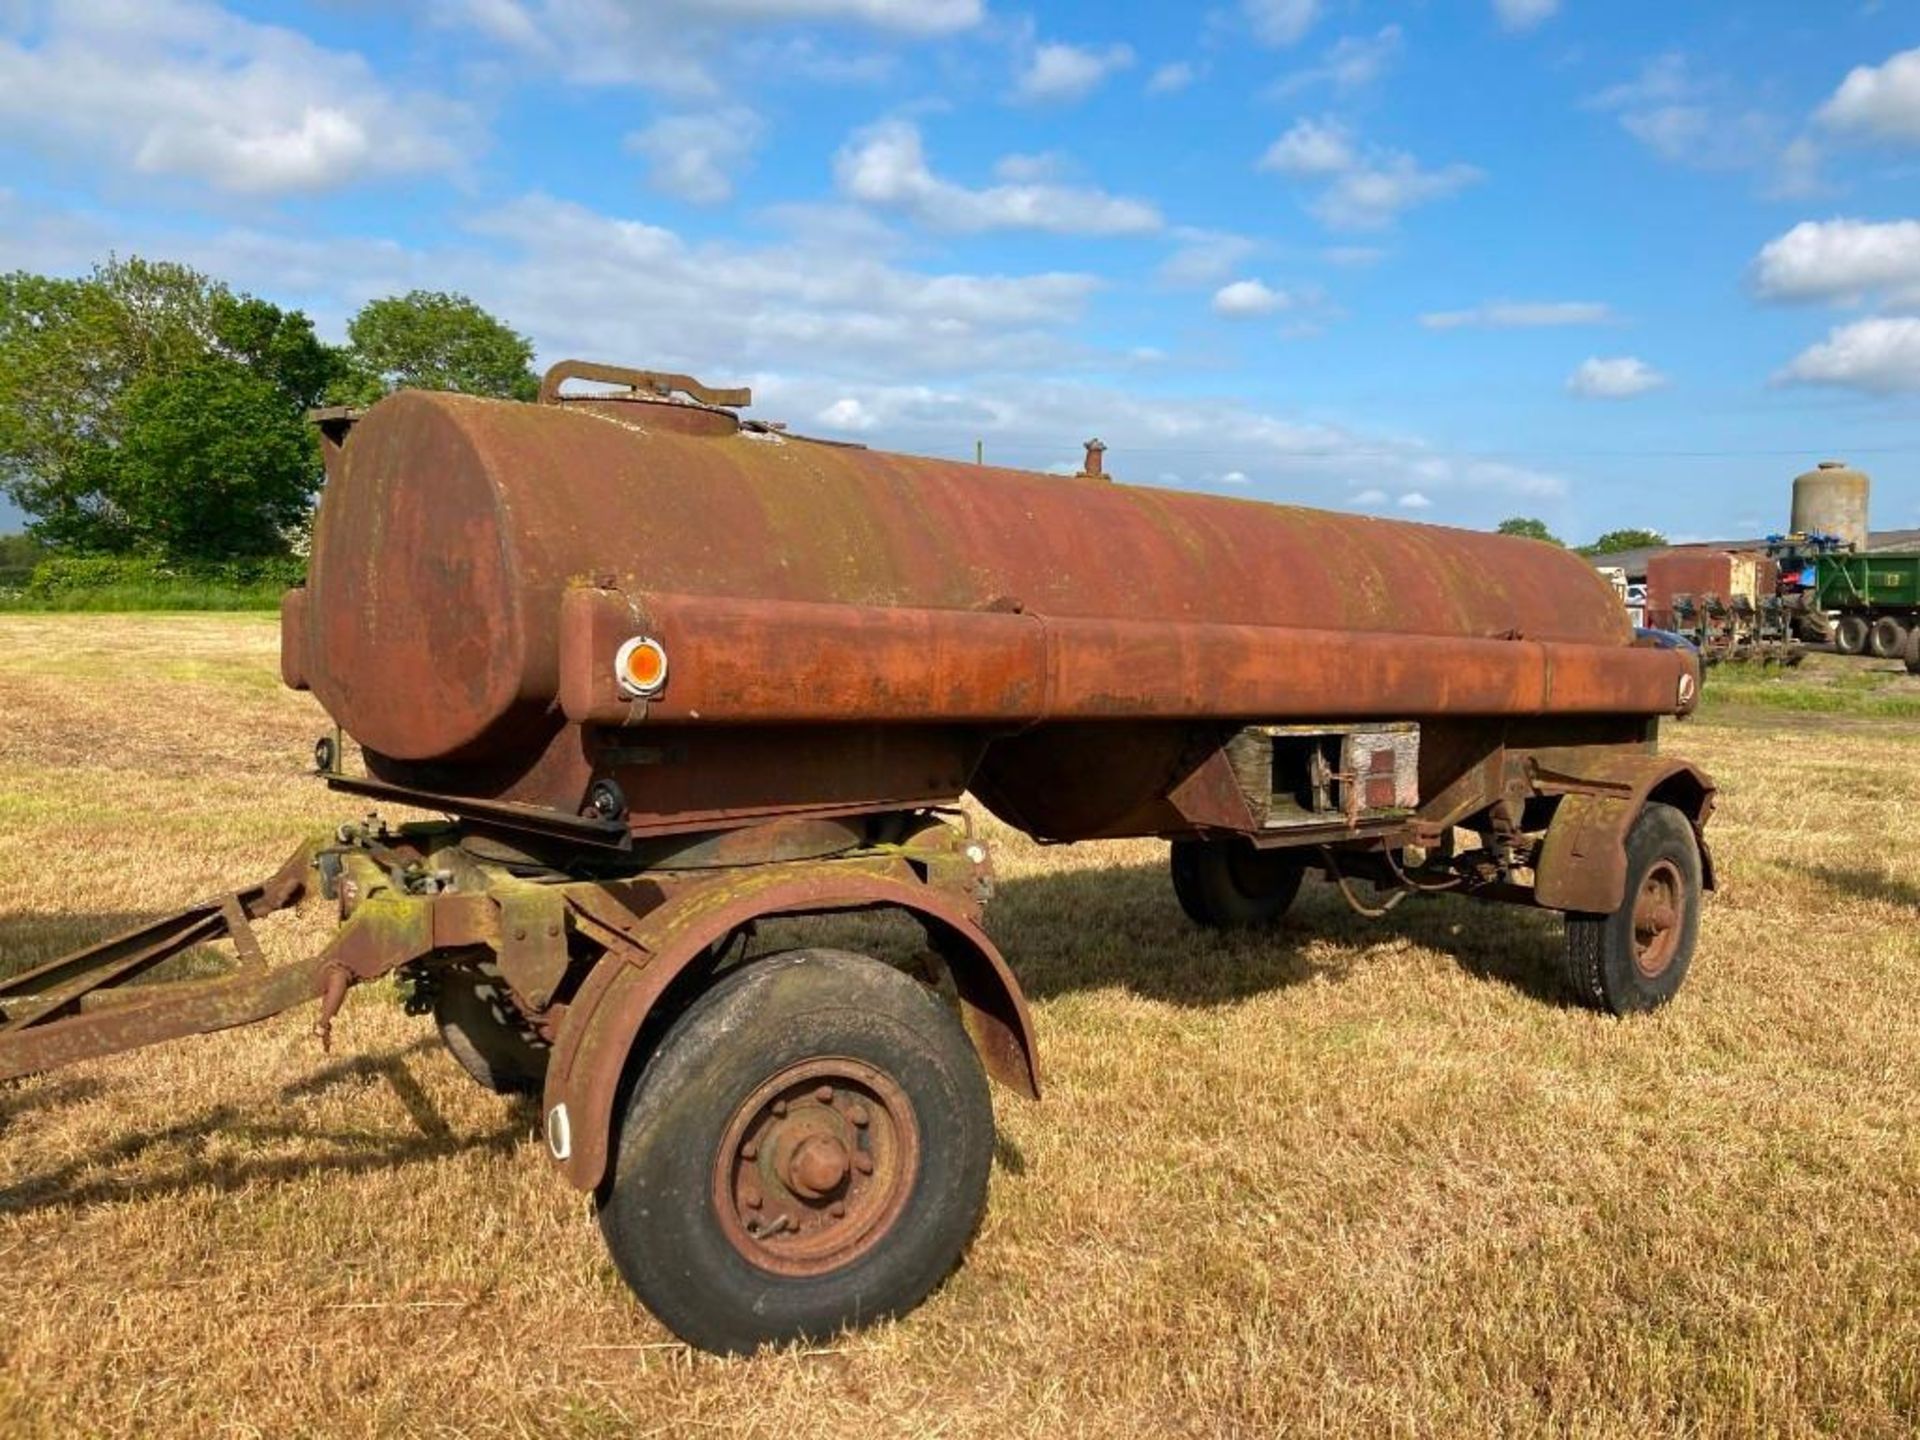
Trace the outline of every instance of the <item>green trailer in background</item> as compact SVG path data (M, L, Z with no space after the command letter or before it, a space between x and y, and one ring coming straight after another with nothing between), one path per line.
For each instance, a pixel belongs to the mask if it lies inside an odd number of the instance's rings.
M1879 658L1902 659L1909 655L1909 640L1920 628L1920 553L1855 553L1825 553L1818 558L1815 608L1834 614L1834 645L1843 654L1869 653Z

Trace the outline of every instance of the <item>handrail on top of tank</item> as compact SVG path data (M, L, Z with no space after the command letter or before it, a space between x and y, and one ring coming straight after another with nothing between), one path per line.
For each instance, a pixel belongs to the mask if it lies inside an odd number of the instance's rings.
M751 390L746 387L722 388L709 386L686 374L654 371L569 358L552 365L542 378L538 396L539 405L552 405L560 400L559 388L571 378L627 386L632 392L664 397L679 393L703 405L720 408L748 408L752 402Z

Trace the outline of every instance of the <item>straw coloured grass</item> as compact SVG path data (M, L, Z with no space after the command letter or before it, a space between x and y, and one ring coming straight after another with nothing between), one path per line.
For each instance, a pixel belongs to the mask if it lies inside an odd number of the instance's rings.
M1688 987L1661 1015L1622 1023L1566 1006L1555 974L1560 928L1551 916L1436 898L1364 923L1318 886L1277 933L1216 939L1181 919L1154 842L1042 850L992 824L1003 885L988 922L1029 985L1042 1051L1044 1103L996 1097L1001 1134L988 1216L963 1270L904 1321L809 1351L725 1362L687 1352L629 1301L582 1200L553 1176L530 1109L478 1091L382 986L352 995L324 1057L309 1034L311 1012L0 1087L0 1432L9 1435L667 1435L1910 1434L1920 1418L1920 884L1912 856L1920 723L1735 704L1715 676L1708 713L1666 741L1714 771L1724 790L1713 832L1721 878ZM277 689L272 621L240 616L0 616L0 964L17 969L177 903L267 874L302 835L355 813L301 774L323 719L308 699ZM319 942L304 920L271 933L275 948ZM1884 699L1920 694L1900 675Z

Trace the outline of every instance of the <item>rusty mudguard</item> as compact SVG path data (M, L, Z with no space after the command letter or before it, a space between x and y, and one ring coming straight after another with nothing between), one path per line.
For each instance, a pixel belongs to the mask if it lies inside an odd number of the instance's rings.
M1707 774L1687 761L1656 755L1557 751L1538 753L1530 764L1532 787L1537 795L1560 797L1536 866L1535 900L1542 907L1576 913L1605 914L1616 909L1625 901L1628 833L1644 805L1653 802L1672 804L1689 818L1700 847L1704 888L1715 888L1714 868L1704 833L1718 790Z
M1030 1098L1039 1098L1036 1047L1025 998L1003 956L979 924L979 904L920 878L903 862L896 873L820 864L770 866L692 889L644 915L636 915L607 889L568 887L576 925L607 945L607 952L584 981L560 1027L546 1079L544 1101L549 1148L570 1183L586 1191L598 1187L608 1170L619 1091L647 1023L675 981L746 924L776 916L893 909L920 921L953 982L961 1018L990 1077Z

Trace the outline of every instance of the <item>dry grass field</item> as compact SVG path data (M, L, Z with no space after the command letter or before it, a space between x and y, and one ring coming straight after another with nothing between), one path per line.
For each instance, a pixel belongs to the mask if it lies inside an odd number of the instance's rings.
M627 1299L582 1201L552 1176L531 1110L478 1091L388 991L356 993L323 1057L304 1014L0 1088L0 1432L9 1436L600 1435L1899 1435L1920 1422L1920 719L1718 704L1667 742L1715 771L1725 790L1714 832L1721 875L1689 986L1663 1015L1624 1024L1566 1006L1554 971L1560 932L1551 918L1437 898L1364 923L1318 887L1279 933L1220 940L1183 923L1154 843L1046 850L999 833L1003 891L989 922L1031 988L1048 1096L1040 1106L996 1096L1002 1135L987 1221L963 1270L906 1320L816 1351L725 1362L687 1352ZM0 964L17 969L137 918L270 871L301 835L353 812L300 775L321 721L310 701L278 689L271 618L0 616ZM1887 675L1874 693L1914 698L1920 682Z

